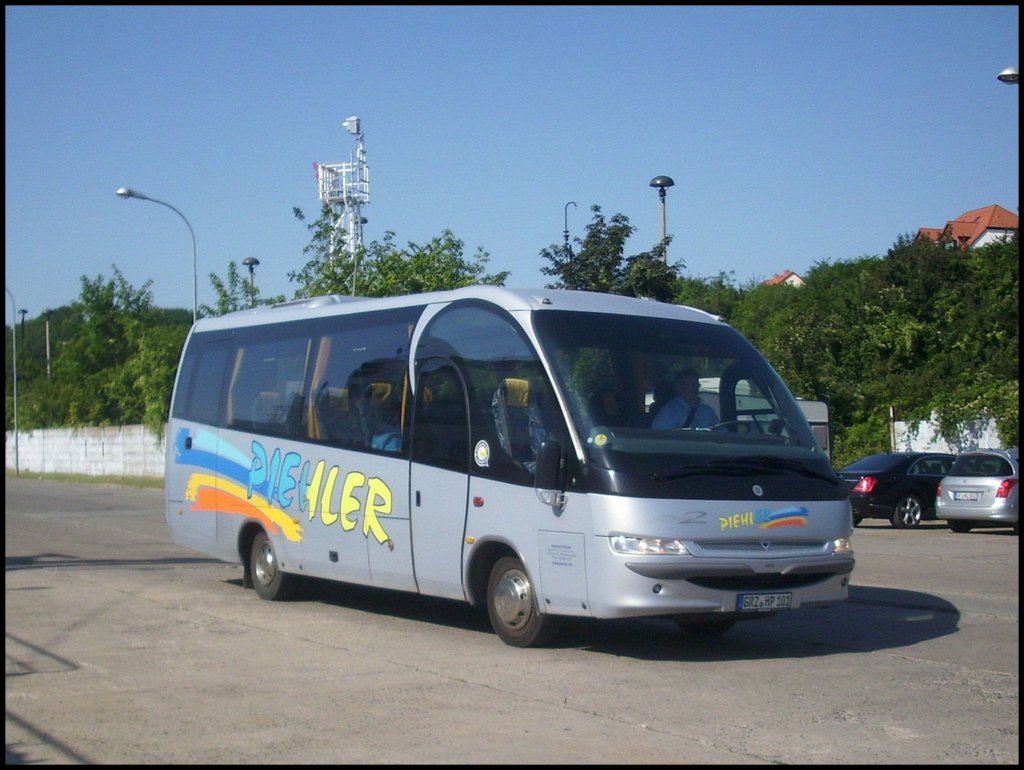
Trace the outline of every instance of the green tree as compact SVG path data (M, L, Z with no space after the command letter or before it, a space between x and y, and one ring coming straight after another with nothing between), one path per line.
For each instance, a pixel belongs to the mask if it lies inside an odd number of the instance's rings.
M466 259L463 254L464 244L447 229L424 245L409 243L405 249L395 246L393 232L387 231L382 242L375 241L358 249L354 260L344 251L342 241L334 234L330 207L324 206L318 219L306 226L313 238L302 252L311 257L301 269L289 273L289 279L299 284L295 299L332 294L356 294L360 296L382 297L449 289L476 284L503 285L509 274L507 270L489 275L485 269L491 257L479 247L473 259ZM300 209L296 208L292 211L301 222L306 220Z
M153 307L149 281L137 289L127 282L115 265L113 279L81 277L82 295L70 307L63 327L68 336L59 343L59 353L52 362L52 377L46 378L45 368L19 391L19 428L134 424L143 423L160 432L167 418L171 388L183 342L189 327L190 314L169 314Z
M678 275L683 263L668 266L663 260L670 237L649 251L626 258L625 253L626 242L636 229L624 214L616 214L606 220L599 205L591 205L593 215L582 240L575 239L580 251L574 254L567 246L553 245L542 250L539 255L551 264L541 267L541 272L556 279L548 288L578 290L645 297L669 302L677 291Z
M952 437L966 421L987 417L995 418L1004 445L1017 445L1019 432L1018 247L1017 239L968 251L901 236L884 257L866 257L836 264L818 263L806 274L804 287L756 286L746 291L728 319L760 348L798 396L826 400L830 403L834 434L834 460L840 465L866 453L888 450L890 409L903 421L927 420L938 413L940 430Z
M216 304L212 307L204 304L199 307L201 316L219 316L227 313L249 308L256 305L270 305L286 301L285 295L277 295L270 297L262 298L259 286L255 284L250 287L250 281L242 275L236 262L229 262L225 279L221 279L216 273L209 273L210 284L217 296Z
M955 267L944 279L934 302L933 321L937 343L929 362L929 375L940 387L929 406L939 414L940 432L948 437L959 433L965 422L980 417L995 418L1001 440L1006 447L1019 445L1019 239L1015 238L964 252L957 250L952 261Z
M694 278L680 277L676 284L676 292L671 301L676 304L686 305L698 308L728 320L734 315L736 308L745 295L745 291L735 285L734 273L721 272L710 278Z

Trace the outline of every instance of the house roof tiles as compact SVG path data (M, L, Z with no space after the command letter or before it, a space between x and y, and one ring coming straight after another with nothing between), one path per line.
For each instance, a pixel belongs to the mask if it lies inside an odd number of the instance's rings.
M947 222L945 228L920 228L916 237L932 240L948 239L965 248L971 247L987 232L991 230L1007 231L1019 229L1019 216L997 205L991 205L966 212L955 219Z

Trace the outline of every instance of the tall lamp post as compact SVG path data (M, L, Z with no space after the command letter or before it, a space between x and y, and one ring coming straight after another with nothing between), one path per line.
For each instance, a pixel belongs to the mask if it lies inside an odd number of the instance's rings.
M564 245L566 252L569 256L572 256L572 250L569 244L569 232L567 222L567 210L569 205L571 205L575 208L577 208L577 204L572 201L565 203L564 212L564 228L563 233L564 241Z
M257 258L251 256L245 258L242 264L248 267L249 275L251 308L255 306L254 268L261 263Z
M17 308L15 299L9 288L5 286L6 293L10 297L12 304L12 349L13 361L12 365L13 383L13 413L15 440L15 473L19 476L19 436L18 413L17 358L17 327L16 322Z
M674 186L674 182L669 176L657 176L650 181L650 186L658 189L660 201L661 231L662 256L663 262L667 264L667 246L666 241L667 237L666 222L666 188Z
M120 187L115 194L124 199L131 198L151 201L165 206L169 208L179 215L188 227L192 239L193 253L193 323L197 321L198 314L197 291L197 271L196 244L194 232L191 225L185 216L176 208L172 205L163 201L149 197L139 192L126 187Z
M52 311L51 309L44 310L45 322L45 335L46 353L47 375L49 381L51 378L51 366L50 343L50 318Z
M1012 85L1018 85L1018 70L1014 67L1009 67L1000 72L997 78L998 80L1004 83Z

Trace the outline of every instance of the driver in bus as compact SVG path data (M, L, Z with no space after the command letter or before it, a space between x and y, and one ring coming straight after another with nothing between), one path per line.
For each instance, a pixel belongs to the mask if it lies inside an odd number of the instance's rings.
M702 402L699 396L700 382L696 371L689 369L677 373L674 379L674 395L655 415L651 424L652 429L710 429L718 423L719 419L713 408Z

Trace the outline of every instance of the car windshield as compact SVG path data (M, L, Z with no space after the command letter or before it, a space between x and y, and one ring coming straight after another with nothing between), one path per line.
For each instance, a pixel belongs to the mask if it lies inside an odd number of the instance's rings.
M826 454L816 440L798 404L771 366L742 335L726 324L602 313L570 313L553 310L535 313L533 324L591 464L601 469L648 474L653 479L672 479L690 475L736 475L756 466L761 473L819 474L835 478Z
M894 468L906 459L900 455L888 454L877 454L868 456L860 459L842 468L840 472L863 473L880 473Z
M950 475L981 478L986 477L1000 477L1011 476L1015 473L1009 461L999 455L989 454L963 454L957 458L951 470Z

